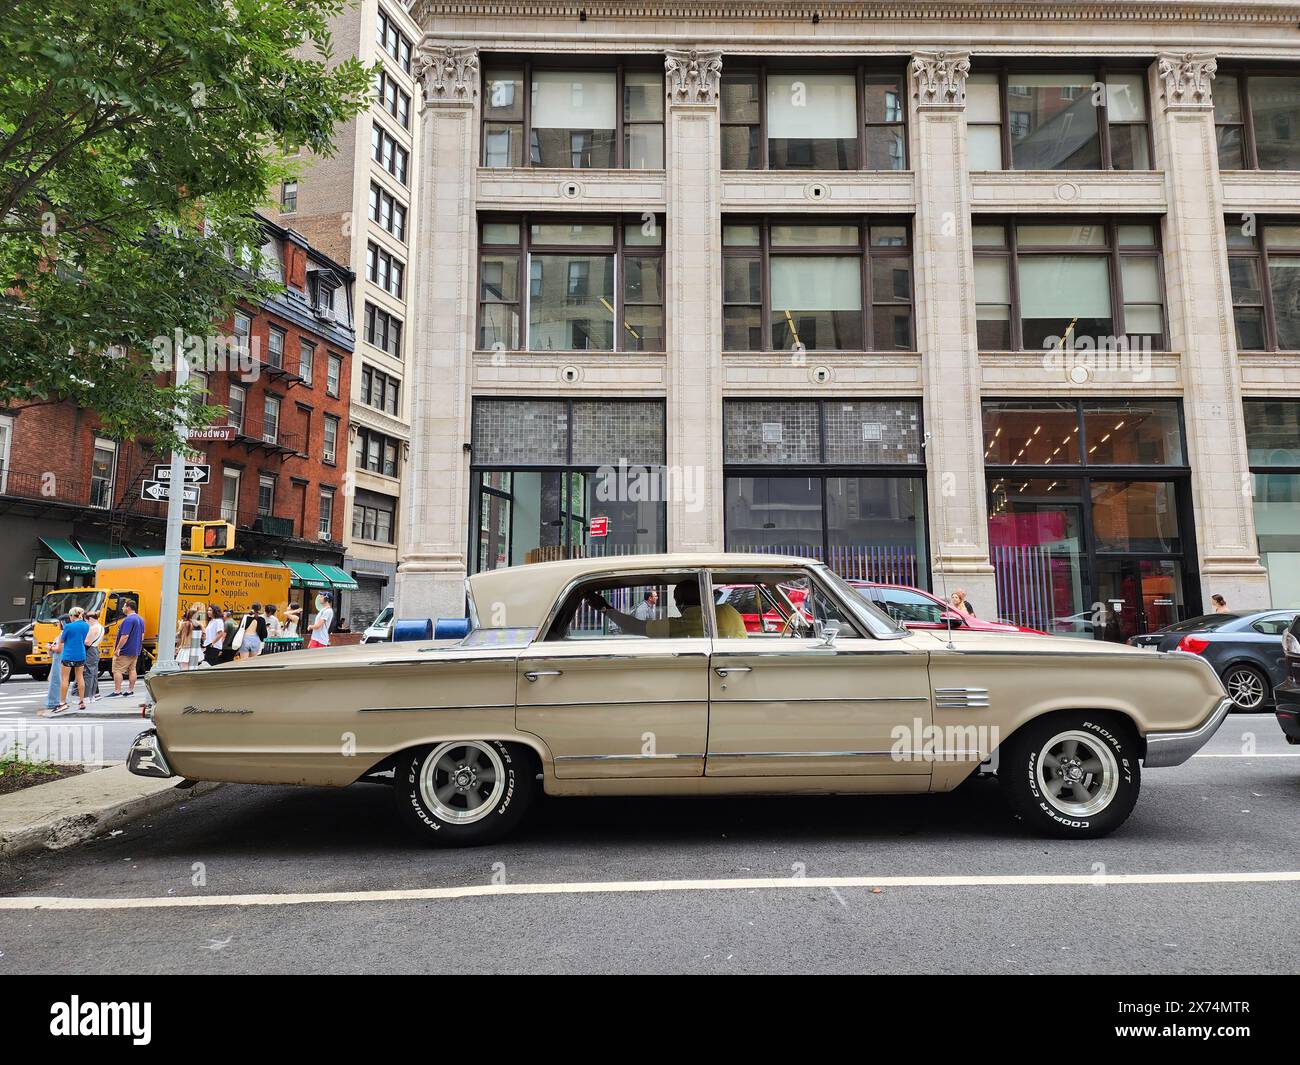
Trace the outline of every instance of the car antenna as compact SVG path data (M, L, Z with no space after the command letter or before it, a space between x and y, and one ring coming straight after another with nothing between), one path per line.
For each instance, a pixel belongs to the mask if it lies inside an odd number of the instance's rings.
M955 644L953 640L953 626L950 607L951 605L946 585L946 570L940 563L939 570L942 597L945 607L943 614L948 637L946 646L948 650L956 650ZM932 436L931 431L925 431L921 444L922 450L927 450ZM936 556L935 562L939 564L939 556ZM942 508L941 501L938 506ZM940 493L940 501L943 493Z

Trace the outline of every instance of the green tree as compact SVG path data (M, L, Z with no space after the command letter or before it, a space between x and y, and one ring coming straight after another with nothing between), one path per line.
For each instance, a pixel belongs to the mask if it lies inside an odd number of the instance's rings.
M177 401L186 405L191 423L200 425L216 413L190 391L180 395L159 376L154 357L156 337L211 336L239 299L257 299L268 292L257 250L264 241L251 212L270 203L268 192L293 171L292 156L302 147L318 155L332 155L334 129L366 106L371 73L354 58L335 63L327 24L344 0L15 0L0 3L0 407L69 401L97 412L107 432L123 438L145 437L169 446Z

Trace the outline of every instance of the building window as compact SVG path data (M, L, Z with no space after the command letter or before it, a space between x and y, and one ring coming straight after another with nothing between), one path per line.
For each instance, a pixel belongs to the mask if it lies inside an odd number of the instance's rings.
M114 504L114 491L118 449L116 442L102 438L96 438L92 457L90 504L94 508L110 509Z
M1049 350L1065 348L1107 351L1166 350L1163 271L1156 224L1140 219L1118 218L1081 218L1013 224L976 218L972 230L975 249L977 337L980 350Z
M666 493L664 405L660 400L477 399L473 406L470 552L473 571L565 558L649 553L666 549Z
M736 216L723 218L723 351L805 350L914 351L912 308L912 265L909 226L894 219L766 219Z
M231 523L238 523L238 512L240 481L241 475L239 470L226 468L223 470L221 504L221 519Z
M377 18L377 42L380 48L396 61L405 73L411 74L411 56L412 46L410 41L396 26L394 21L380 7Z
M1180 405L1176 400L986 400L983 413L990 549L996 577L999 613L1010 620L1051 633L1116 642L1170 624L1201 609L1195 561L1185 530L1191 530L1189 479Z
M352 537L356 539L386 544L394 543L394 522L396 499L360 489L355 492L353 504Z
M663 226L661 218L557 220L544 216L536 219L486 220L481 223L479 341L481 349L664 351Z
M397 299L402 298L404 289L404 265L401 260L373 242L367 244L367 279Z
M1213 96L1220 170L1300 170L1300 77L1277 70L1224 69L1221 65L1213 84Z
M322 486L319 491L319 506L318 539L326 541L333 539L333 523L334 489Z
M527 63L513 67L487 67L484 74L483 165L489 167L516 167L525 165L524 143L528 143L527 165L557 168L618 168L659 170L664 168L664 87L662 69L634 69L569 71L537 68Z
M393 117L399 122L403 129L409 128L410 107L411 99L410 94L401 89L394 78L384 70L380 70L375 77L375 96L378 103Z
M310 386L313 380L315 345L306 341L300 341L300 350L298 374L302 379L304 383Z
M340 420L338 416L328 414L324 415L323 435L323 461L330 464L336 464L338 433Z
M1143 72L1094 69L1069 73L1005 67L978 71L969 76L966 89L969 166L972 171L1013 170L1151 170L1151 147L1146 77Z
M342 358L336 354L328 354L326 392L331 397L337 398L340 394L342 366Z
M904 77L898 72L857 69L816 73L727 65L721 83L722 168L728 170L758 169L843 170L905 170L907 165L906 148Z
M286 335L284 331L271 325L268 329L268 341L267 362L270 366L278 369L283 367Z
M264 409L262 439L269 443L278 443L281 401L278 397L267 395L264 399Z
M407 183L409 152L399 144L395 138L375 122L372 126L372 158L404 185Z
M282 181L280 192L280 206L282 212L289 213L296 211L298 191L298 181Z
M370 186L369 201L369 219L378 224L397 239L405 243L407 208L395 197L373 181Z
M363 365L361 381L361 402L367 405L396 416L399 409L399 393L400 383L398 379L368 365Z
M233 317L233 333L239 354L247 354L251 352L251 318L246 314L236 311Z
M1226 229L1237 344L1239 350L1300 351L1300 225L1262 223L1252 215L1238 219L1227 219Z
M1260 558L1268 573L1272 604L1295 606L1300 585L1300 399L1262 399L1245 401L1245 430L1253 488L1254 520Z
M357 431L357 466L361 469L391 477L399 477L399 455L401 442L384 434L361 426Z
M924 479L920 406L916 400L729 400L724 403L725 538L727 551L757 551L821 559L844 577L926 587L928 583Z
M10 469L13 428L14 423L12 418L0 416L0 494L4 494L7 490L7 479Z
M242 435L244 423L247 392L246 388L232 383L229 387L229 397L227 406L228 412L227 424L235 428L238 433Z
M257 513L258 517L272 517L274 512L275 484L275 477L267 475L260 475L258 481Z
M373 346L396 358L401 358L401 344L402 324L401 320L367 302L365 306L365 340Z

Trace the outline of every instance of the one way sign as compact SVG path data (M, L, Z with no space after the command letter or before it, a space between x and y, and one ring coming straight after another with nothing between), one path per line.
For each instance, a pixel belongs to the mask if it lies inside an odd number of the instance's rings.
M210 466L206 464L195 464L187 463L184 467L184 482L189 485L209 484ZM170 481L171 469L170 464L155 464L153 468L153 481Z
M141 494L143 499L155 501L165 501L170 499L170 483L153 480L143 482L141 486ZM197 485L182 485L183 501L188 504L198 503L200 493Z

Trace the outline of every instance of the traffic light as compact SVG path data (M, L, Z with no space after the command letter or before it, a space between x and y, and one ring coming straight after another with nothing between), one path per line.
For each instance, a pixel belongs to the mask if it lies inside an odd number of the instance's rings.
M217 554L233 550L235 542L235 529L232 523L224 521L196 522L190 528L190 552L194 554Z

